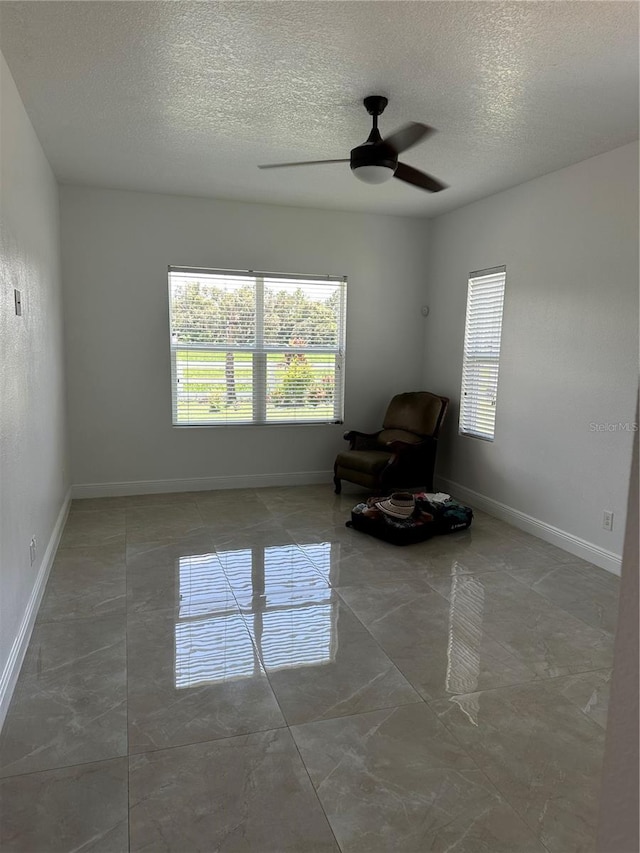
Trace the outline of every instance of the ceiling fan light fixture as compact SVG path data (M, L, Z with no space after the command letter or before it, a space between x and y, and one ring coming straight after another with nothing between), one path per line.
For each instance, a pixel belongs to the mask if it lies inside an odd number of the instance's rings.
M368 184L380 184L389 180L394 176L395 168L391 166L383 165L376 165L372 164L368 165L352 166L353 174L360 180Z

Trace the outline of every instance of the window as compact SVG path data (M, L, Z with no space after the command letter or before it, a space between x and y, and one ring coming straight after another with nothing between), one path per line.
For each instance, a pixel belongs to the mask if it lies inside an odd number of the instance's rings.
M295 423L338 423L343 421L343 390L346 301L346 278L295 276L267 273L207 270L169 267L169 282L173 424L178 426Z
M503 306L506 276L506 267L502 267L471 273L469 277L466 316L459 429L459 433L494 441Z

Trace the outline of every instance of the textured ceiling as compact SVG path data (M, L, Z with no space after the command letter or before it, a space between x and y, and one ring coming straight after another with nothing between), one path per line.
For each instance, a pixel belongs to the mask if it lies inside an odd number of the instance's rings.
M634 2L435 2L153 2L0 2L0 45L52 167L61 182L318 207L431 216L634 140L638 133L638 5ZM401 159L434 175L451 187L433 196L395 180L381 186L365 186L352 176L347 164L259 172L257 163L344 157L369 134L370 120L361 103L366 94L385 94L391 101L380 122L383 135L408 121L424 121L440 131Z

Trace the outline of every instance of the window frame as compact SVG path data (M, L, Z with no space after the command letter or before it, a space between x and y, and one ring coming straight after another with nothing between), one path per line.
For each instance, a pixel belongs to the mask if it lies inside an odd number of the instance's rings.
M506 290L506 264L472 272L468 276L463 351L458 434L464 436L491 442L495 441L502 337L502 331ZM477 410L482 397L480 393L470 396L467 389L471 378L471 368L485 365L495 373L495 380L492 391L493 421L490 432L481 429L478 423L481 419ZM472 304L474 285L483 279L494 278L499 275L503 276L500 284L499 307L496 311L492 306ZM477 328L478 314L488 310L492 322L491 331L497 339L497 347L483 350L479 341L473 338L473 327Z
M342 424L344 420L344 405L346 336L347 276L297 274L248 270L219 269L168 265L169 332L171 367L171 394L172 428L205 428L301 426L314 426L330 424ZM173 304L172 273L200 276L223 276L242 278L255 283L255 341L254 345L174 343L172 308ZM252 420L222 421L194 420L187 422L178 422L178 372L176 355L178 351L211 352L238 352L252 354ZM336 347L322 346L284 347L280 345L264 345L264 299L265 283L268 279L312 284L333 283L339 286L340 303L337 335L338 339ZM282 353L284 351L303 355L317 353L334 355L334 396L332 417L288 419L267 419L267 367L268 355Z

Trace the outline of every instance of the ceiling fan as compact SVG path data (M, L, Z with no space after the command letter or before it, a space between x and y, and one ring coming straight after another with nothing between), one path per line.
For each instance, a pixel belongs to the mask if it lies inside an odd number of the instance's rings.
M383 96L374 95L365 97L363 103L368 112L373 118L373 126L368 138L364 143L352 149L348 158L259 165L258 168L265 169L348 162L354 175L365 183L374 184L382 183L394 177L419 188L431 192L437 192L446 189L446 185L429 175L403 163L398 163L398 155L423 140L434 129L422 123L410 123L399 129L385 139L382 138L378 129L378 116L381 115L388 103L388 99Z

